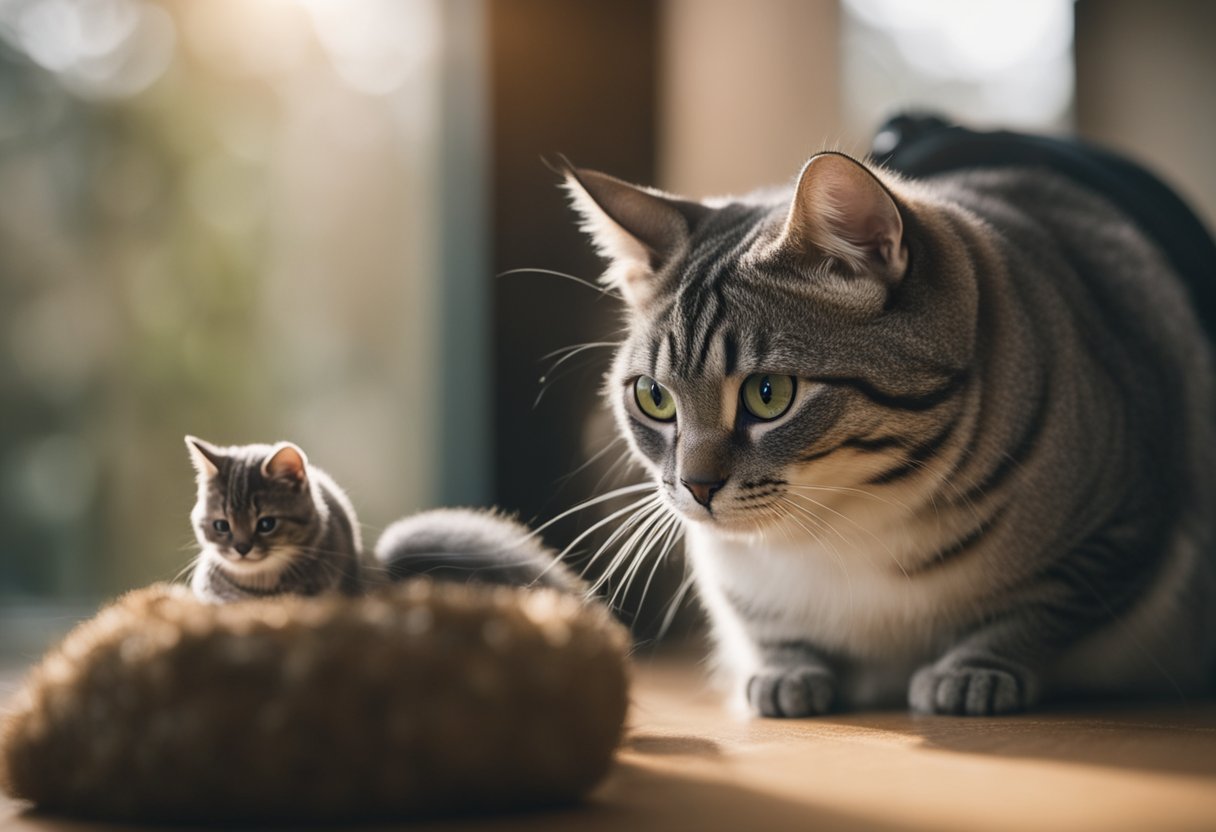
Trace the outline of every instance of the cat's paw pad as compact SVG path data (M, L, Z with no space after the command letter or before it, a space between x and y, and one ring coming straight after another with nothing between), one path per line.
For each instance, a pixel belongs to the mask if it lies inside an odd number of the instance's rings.
M909 689L909 702L912 709L921 713L978 716L996 715L1024 710L1030 704L1026 682L1016 674L1007 670L988 667L962 665L943 668L933 666L925 667L914 674Z
M746 689L748 702L753 712L765 717L788 718L804 717L827 713L835 696L835 680L833 675L825 669L810 667L794 668L772 668L761 670L749 679Z

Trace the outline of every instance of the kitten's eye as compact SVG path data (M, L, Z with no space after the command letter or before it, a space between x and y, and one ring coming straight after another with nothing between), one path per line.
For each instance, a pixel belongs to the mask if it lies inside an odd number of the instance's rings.
M277 525L277 520L273 517L262 517L257 522L257 532L264 534L273 531Z
M227 533L231 530L228 521L221 519L213 520L213 528L220 533Z
M645 376L639 376L634 385L635 398L639 407L646 415L655 420L664 422L674 420L676 413L676 407L674 399L669 391L652 378Z
M788 410L793 400L796 387L795 379L791 376L783 375L754 374L745 379L741 390L743 403L750 414L761 420L772 420L782 415Z

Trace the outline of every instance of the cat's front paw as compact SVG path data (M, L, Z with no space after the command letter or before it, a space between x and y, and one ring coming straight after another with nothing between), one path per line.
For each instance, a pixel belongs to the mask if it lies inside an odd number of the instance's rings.
M763 717L788 718L806 717L826 713L831 706L835 695L836 682L832 673L826 669L815 667L796 667L792 668L767 668L758 672L749 679L746 688L747 698L752 711Z
M920 713L976 716L988 716L1023 711L1032 704L1033 695L1027 678L1009 669L962 664L943 667L929 666L922 668L913 675L909 690L909 704L913 710Z

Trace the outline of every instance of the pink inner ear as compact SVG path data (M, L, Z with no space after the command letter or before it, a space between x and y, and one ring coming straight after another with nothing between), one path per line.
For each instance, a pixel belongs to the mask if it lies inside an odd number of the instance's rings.
M306 477L306 461L301 451L293 445L288 444L279 448L263 465L263 473L270 478L285 479L304 481Z
M831 183L831 199L836 202L839 214L835 219L838 232L857 245L873 246L879 244L883 239L898 233L899 218L888 198L877 185L859 172L852 177Z
M869 253L878 254L888 273L885 278L898 281L907 266L902 242L903 224L898 210L889 194L868 170L858 162L838 154L826 153L812 160L803 171L787 223L784 242L802 252L818 251L838 257L860 268Z

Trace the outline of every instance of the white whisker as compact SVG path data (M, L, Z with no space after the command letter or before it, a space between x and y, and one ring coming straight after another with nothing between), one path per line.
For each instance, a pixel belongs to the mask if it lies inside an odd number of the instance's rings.
M634 530L613 556L605 570L592 586L592 591L596 592L606 584L615 574L622 564L628 560L634 549L644 538L647 531L656 519L662 516L663 508L661 500L656 499L655 503L639 513L639 517L634 525Z
M624 514L631 514L630 518L623 522L612 534L607 542L599 548L596 553L586 565L583 571L593 565L600 555L613 540L626 529L636 522L637 518L657 505L658 495L650 495L610 514L595 523L579 535L563 549L557 558L564 560L577 544L591 535L596 531Z
M826 548L845 577L848 588L850 609L853 609L854 599L853 582L844 556L836 546L808 527L791 510L796 509L805 517L816 524L816 528L832 527L804 508L782 497L781 505L784 509L788 519L796 524L815 541Z
M656 635L656 639L661 639L670 628L687 593L694 583L694 578L690 571L677 590L668 606L667 611Z
M804 490L825 491L860 496L902 509L910 514L914 513L915 509L902 501L884 497L867 490L858 488L821 484L814 485L799 483L790 483L786 487L793 490Z
M665 537L661 542L659 552L650 570L637 606L639 611L643 609L653 581L658 570L670 553L679 539L683 529L682 524L678 517L672 514L662 533Z
M595 291L601 295L606 295L619 298L621 296L614 289L574 275L550 269L521 267L502 272L495 276L499 278L523 274L532 274L557 277L571 281Z
M524 539L528 539L538 536L542 531L563 519L573 514L612 499L646 490L654 490L658 488L651 482L644 482L621 487L595 497L587 499L571 508L566 510L533 529Z
M666 511L665 506L660 505L660 509L652 514L645 525L636 532L638 543L634 546L637 550L632 554L629 565L618 587L614 590L609 602L610 607L616 607L618 596L624 601L646 557L661 540L667 525L674 520ZM652 535L651 540L646 538Z
M551 368L555 367L563 361L576 354L589 349L600 348L619 348L622 342L585 342L560 348L542 356L540 360L547 360L556 356L563 355Z
M558 479L558 484L564 484L592 465L609 452L619 443L625 441L625 437L618 435L606 444L602 449L598 451L574 470Z
M910 577L899 559L884 540L870 530L866 528L852 518L806 495L794 493L790 495L798 499L804 500L839 517L849 523L860 532L872 539L883 549L891 560L899 569L906 579ZM848 541L844 536L840 535L842 539ZM834 526L828 525L835 531Z

